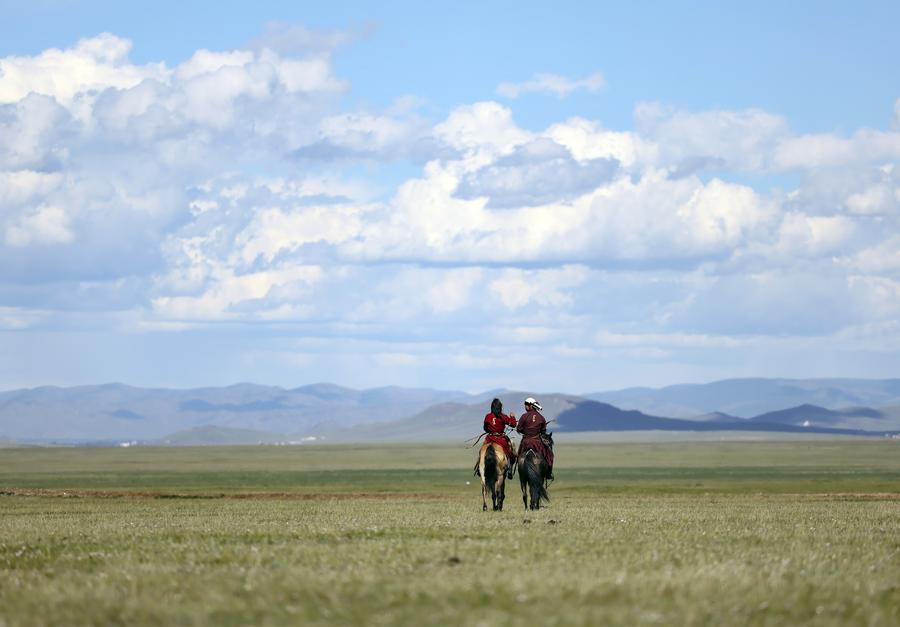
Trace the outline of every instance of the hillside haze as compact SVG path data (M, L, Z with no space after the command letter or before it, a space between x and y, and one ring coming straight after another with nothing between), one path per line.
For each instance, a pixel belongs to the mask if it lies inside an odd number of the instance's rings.
M280 434L303 434L348 424L364 424L391 420L414 414L433 404L470 397L463 392L412 388L391 387L357 390L330 384L314 384L291 389L245 383L219 388L175 389L141 388L118 384L66 388L46 387L0 393L0 437L16 440L75 440L156 439L204 425Z
M138 440L185 444L227 444L325 439L332 441L434 440L477 436L491 398L498 396L505 402L505 411L522 414L521 400L532 394L542 401L547 419L558 419L553 428L562 431L662 430L673 431L732 430L871 434L900 429L900 385L899 381L746 379L654 389L638 388L583 396L496 389L477 394L424 388L387 387L359 390L326 383L287 388L243 383L230 386L187 389L142 388L119 384L67 388L45 387L0 393L0 442L105 442ZM767 410L748 414L753 407L763 407ZM616 402L599 400L595 397L620 399ZM824 399L830 406L815 404Z
M587 398L608 403L624 409L633 409L652 414L686 418L714 412L721 412L739 417L748 418L765 413L808 404L830 409L839 409L858 406L879 407L900 405L900 379L871 380L863 379L780 379L748 378L723 380L704 384L683 384L657 388L639 387L587 394Z

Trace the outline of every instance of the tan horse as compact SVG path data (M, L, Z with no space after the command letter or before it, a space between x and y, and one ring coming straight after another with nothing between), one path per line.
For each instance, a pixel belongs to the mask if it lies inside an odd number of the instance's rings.
M507 458L503 447L495 443L484 443L481 447L479 454L479 468L482 485L483 511L487 511L487 495L490 494L494 511L502 511L505 494L505 484L507 465Z

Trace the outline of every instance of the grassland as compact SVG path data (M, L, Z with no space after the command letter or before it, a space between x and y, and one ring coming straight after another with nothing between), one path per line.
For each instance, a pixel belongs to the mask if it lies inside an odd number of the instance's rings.
M900 441L800 440L781 442L610 443L569 440L558 443L558 477L548 509L525 514L514 481L504 513L480 512L480 491L470 471L473 453L458 446L385 446L80 449L0 449L0 625L149 624L157 625L238 624L451 625L741 624L900 625Z

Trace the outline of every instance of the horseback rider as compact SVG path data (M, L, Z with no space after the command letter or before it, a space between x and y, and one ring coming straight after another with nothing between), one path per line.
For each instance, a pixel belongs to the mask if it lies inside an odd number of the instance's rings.
M517 423L514 414L506 415L502 413L502 402L497 398L493 398L491 405L491 411L485 415L483 425L486 443L495 443L501 446L506 454L507 460L507 477L512 478L515 467L516 457L512 449L512 444L505 432L507 426L515 428ZM479 474L478 462L476 462L475 475Z
M527 397L524 402L526 413L519 419L516 429L523 436L519 446L518 456L522 455L529 449L535 449L541 454L548 464L548 479L552 481L553 477L552 471L554 459L552 448L545 439L547 422L541 413L542 407L538 401L532 397Z

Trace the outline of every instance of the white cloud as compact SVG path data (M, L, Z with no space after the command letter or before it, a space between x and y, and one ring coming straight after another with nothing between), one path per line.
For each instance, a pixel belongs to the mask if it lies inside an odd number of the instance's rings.
M852 329L883 328L896 318L900 264L899 133L865 128L840 134L794 135L784 117L767 111L685 111L648 103L635 109L635 129L614 129L585 117L556 121L544 129L519 127L514 108L488 101L461 105L435 123L411 97L382 110L359 110L341 98L350 86L335 73L328 53L347 39L341 34L299 30L256 41L249 50L199 50L179 65L134 65L127 56L131 43L108 35L84 41L72 48L0 61L0 295L0 324L10 329L86 324L74 312L88 304L128 329L156 333L219 326L282 329L301 321L309 336L358 338L353 358L369 355L388 368L434 368L447 364L428 352L452 352L458 368L493 368L523 344L553 358L583 360L612 355L650 361L724 349L743 351L767 338L796 347ZM557 78L514 87L516 95L548 86L561 96L589 85ZM872 334L845 332L846 347L875 345ZM317 351L303 351L303 363L315 363L335 340L325 338ZM53 314L35 317L36 303Z
M472 289L482 279L483 271L479 268L461 268L444 271L444 276L428 288L425 297L432 311L436 313L446 313L460 310L469 304Z
M575 80L554 74L542 73L537 74L530 80L520 83L503 83L497 87L497 94L514 100L524 93L551 93L562 99L574 91L583 90L593 93L597 92L606 84L602 73L596 72L584 78Z
M5 240L8 245L19 248L35 244L45 245L62 244L70 242L74 239L69 217L62 208L51 206L40 206L22 215L14 224L6 227Z
M669 109L657 103L642 103L636 108L635 119L637 130L642 137L655 143L661 164L665 164L678 176L704 169L750 171L761 171L768 169L772 151L789 132L787 121L783 118L758 109L739 111L712 111L697 113Z
M887 274L900 275L900 235L891 234L884 240L860 251L851 258L844 261L856 272L867 274Z
M490 290L507 309L514 310L520 309L532 303L545 306L564 307L572 303L572 295L567 291L579 286L588 279L589 271L585 266L571 265L549 270L531 270L511 269L503 271L499 277L490 283Z
M194 53L192 57L175 68L174 77L181 81L187 80L208 74L212 74L225 67L242 68L253 62L255 54L249 51L214 52L202 49Z
M773 160L776 167L782 170L822 168L833 168L852 165L879 163L900 160L900 132L884 132L865 129L856 132L852 137L846 138L828 134L809 135L787 138L779 144L774 153Z
M422 156L427 157L438 149L430 133L431 129L413 114L404 110L395 115L378 115L366 112L347 113L325 117L318 125L316 138L309 144L297 148L293 154L297 158L315 161L326 161L366 159L405 158L417 159Z
M614 159L626 167L634 166L638 162L645 164L657 162L658 158L656 145L644 139L636 133L611 131L603 128L596 122L579 118L574 118L562 123L551 125L545 133L552 139L567 148L577 160L586 160L608 158Z
M30 328L47 316L46 312L24 308L8 307L0 306L0 331L5 330L21 330Z
M130 41L105 32L95 37L80 40L72 49L50 49L34 57L8 57L0 59L0 102L8 103L20 101L30 93L52 96L62 104L70 106L79 94L111 88L128 89L148 78L165 81L169 73L163 64L152 64L137 66L128 63L127 57L132 45Z
M613 159L602 158L579 162L573 159L568 150L550 139L542 137L516 147L511 153L478 170L464 175L456 192L456 196L469 199L486 197L488 207L523 207L540 205L572 199L603 185L614 177L618 170L618 162Z
M305 302L295 302L310 298L308 288L322 279L323 270L316 266L298 266L285 264L267 271L238 274L226 267L212 267L205 290L197 296L161 296L152 300L153 312L162 318L184 321L199 320L234 320L247 319L276 320L306 317L310 311Z
M416 321L427 326L433 323L435 314L446 318L450 314L461 313L473 303L472 294L482 281L485 273L484 268L474 267L450 268L432 268L404 265L382 269L355 265L348 275L354 281L350 283L357 292L354 299L356 303L349 317L358 322L382 324L387 323L410 323Z
M0 105L0 168L11 170L30 169L44 171L59 169L68 157L69 152L65 147L65 139L70 130L70 118L66 110L49 97L32 94L13 104Z
M61 174L54 172L49 173L24 169L26 170L0 171L0 207L10 207L27 203L32 199L44 197L60 186L63 178Z
M873 182L861 190L850 194L847 198L845 204L850 212L861 215L887 215L900 213L900 170L892 163L881 167ZM864 177L857 177L864 181Z
M855 275L849 277L848 281L850 293L860 301L861 307L865 308L868 320L882 320L897 321L900 316L900 280L885 277L873 276L861 276Z
M678 208L677 214L697 244L702 248L709 247L713 249L735 246L745 236L761 225L765 224L774 212L771 208L765 205L751 188L727 183L714 178L707 185L697 188L688 200Z
M289 251L305 244L320 242L331 244L340 244L359 235L363 228L363 218L366 208L349 205L330 204L298 208L288 211L277 208L269 208L258 211L252 222L236 237L235 244L243 261L250 264L260 255L270 262L280 251Z
M480 102L472 105L460 107L453 111L445 121L435 126L435 135L452 147L462 151L483 151L494 155L507 152L518 144L524 143L531 138L531 134L521 129L513 122L511 110L495 102Z
M809 216L796 213L789 213L784 218L778 232L778 239L776 246L786 255L823 255L833 253L839 250L846 241L854 235L855 229L855 223L849 218L842 216Z

